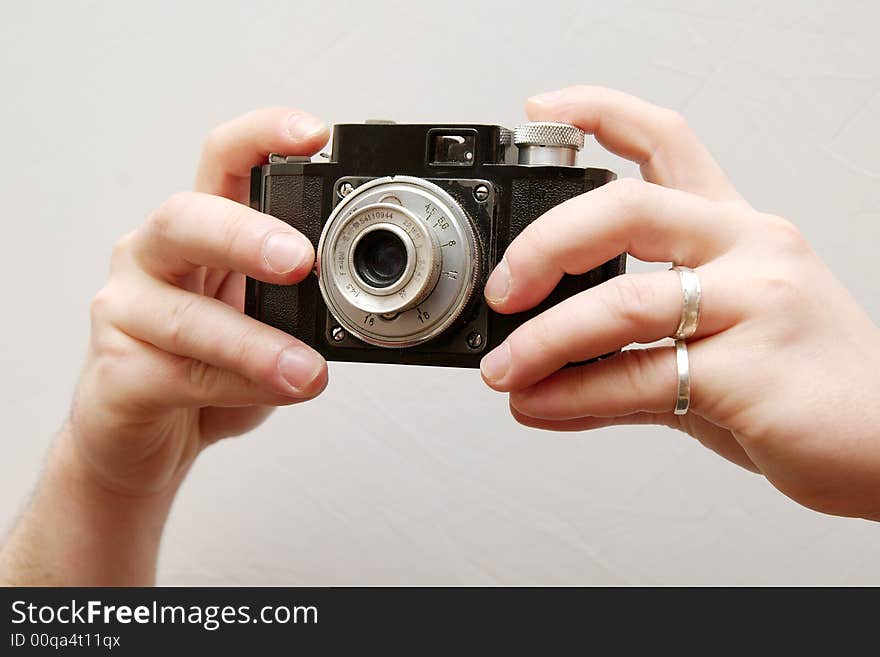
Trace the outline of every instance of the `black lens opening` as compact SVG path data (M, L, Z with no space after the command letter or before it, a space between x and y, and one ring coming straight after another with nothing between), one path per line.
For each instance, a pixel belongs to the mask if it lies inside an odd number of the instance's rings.
M406 269L407 261L407 255L404 243L394 232L382 229L377 229L363 236L355 247L353 259L355 269L358 275L367 283L376 288L385 288L390 286L400 279Z

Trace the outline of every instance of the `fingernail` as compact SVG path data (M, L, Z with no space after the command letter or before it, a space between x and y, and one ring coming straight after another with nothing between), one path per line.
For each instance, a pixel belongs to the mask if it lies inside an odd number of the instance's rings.
M562 90L557 90L555 91L547 92L530 97L528 100L534 103L547 105L551 104L560 98L562 94Z
M305 238L291 232L279 232L269 236L263 248L263 257L269 269L278 274L284 274L292 271L301 265L312 256L310 247L306 242Z
M279 356L278 367L282 376L296 392L300 392L308 387L319 375L323 367L323 363L319 356L309 348L299 345L294 345L285 349Z
M490 303L495 304L499 303L507 297L510 285L510 273L506 258L502 258L501 262L498 264L490 276L484 289L484 294L486 298Z
M327 129L325 124L317 118L309 114L298 112L294 112L286 119L286 130L290 138L296 141L305 141L323 132Z
M480 367L482 373L485 378L492 382L496 382L502 379L508 371L510 364L510 349L508 343L504 342L484 357L481 362Z

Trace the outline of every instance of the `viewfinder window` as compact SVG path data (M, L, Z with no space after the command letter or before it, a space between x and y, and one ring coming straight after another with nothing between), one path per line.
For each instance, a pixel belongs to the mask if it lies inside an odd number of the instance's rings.
M473 166L476 155L476 134L472 131L450 131L434 130L429 133L429 148L428 158L429 164L437 166Z

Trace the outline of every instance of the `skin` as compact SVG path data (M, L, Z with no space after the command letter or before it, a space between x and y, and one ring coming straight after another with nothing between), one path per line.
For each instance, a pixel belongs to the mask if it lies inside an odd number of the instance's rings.
M617 181L558 206L536 221L513 242L486 286L486 297L497 312L516 312L538 304L564 273L583 273L625 250L643 260L684 264L697 269L703 286L703 312L697 335L690 342L692 397L690 414L674 417L675 367L671 348L634 349L598 363L560 370L564 366L637 342L652 342L674 333L681 310L681 289L675 272L624 275L570 299L525 324L482 361L482 376L493 389L509 393L511 412L524 425L556 431L579 431L613 424L656 423L682 429L729 460L764 475L783 492L814 510L880 519L880 390L873 374L880 369L880 332L820 261L790 222L757 212L742 199L679 115L618 92L590 87L575 87L529 100L529 118L576 123L614 153L639 162L645 181ZM177 489L200 451L222 438L243 434L261 423L272 409L313 398L327 386L327 366L318 354L295 339L242 314L245 274L271 283L294 284L311 271L315 254L307 240L281 221L245 207L249 170L271 152L312 155L327 141L327 127L310 115L287 107L256 111L219 127L207 138L193 191L174 195L114 248L108 282L92 301L92 337L69 417L50 450L39 485L0 553L0 582L16 585L152 585L162 531Z
M658 424L680 429L729 460L766 477L778 490L811 509L838 515L880 520L880 331L788 220L756 211L737 192L680 115L619 92L593 87L572 87L530 99L526 109L531 120L559 121L578 125L609 150L638 163L645 181L618 180L557 206L530 225L511 245L489 280L484 293L496 312L511 313L533 307L548 294L564 273L583 273L624 251L642 260L685 265L696 269L702 283L702 314L696 335L688 341L691 376L691 408L686 416L673 415L678 380L672 346L628 350L600 362L559 370L563 365L592 358L635 343L652 343L675 333L683 302L678 274L671 271L623 275L569 299L522 325L481 362L482 377L493 389L509 393L511 414L523 425L554 431L579 431L616 424Z
M245 274L271 283L292 284L302 280L313 268L314 252L308 240L283 222L245 207L251 166L264 161L270 152L311 155L327 142L328 130L317 118L289 107L256 111L216 128L206 140L193 191L168 198L137 230L121 239L114 248L108 282L91 303L92 332L88 353L68 419L52 447L38 488L0 555L0 581L12 584L73 585L152 585L161 534L176 491L200 450L225 437L240 435L259 425L274 407L297 403L318 395L327 384L326 362L314 351L288 335L243 315Z

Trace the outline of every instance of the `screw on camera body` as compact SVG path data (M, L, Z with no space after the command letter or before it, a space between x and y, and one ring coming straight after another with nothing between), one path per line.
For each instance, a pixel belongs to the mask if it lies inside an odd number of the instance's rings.
M333 340L337 342L341 342L345 337L345 331L339 326L334 326L331 330L331 335Z
M344 182L339 185L337 192L340 198L344 198L352 192L354 188L351 182Z
M477 201L482 203L488 200L489 196L489 190L487 186L483 184L480 184L475 187L473 192L474 196Z
M468 334L466 340L468 347L474 350L481 348L483 345L484 340L482 334L475 331Z

